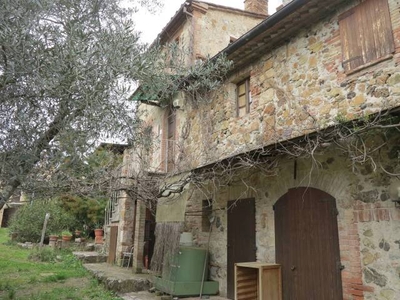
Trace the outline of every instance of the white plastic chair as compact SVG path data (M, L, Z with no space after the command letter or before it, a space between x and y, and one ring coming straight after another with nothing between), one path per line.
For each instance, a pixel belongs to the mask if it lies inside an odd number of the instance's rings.
M131 246L127 252L123 252L122 263L124 262L126 258L128 258L128 262L126 268L129 268L131 262L133 257L134 246Z

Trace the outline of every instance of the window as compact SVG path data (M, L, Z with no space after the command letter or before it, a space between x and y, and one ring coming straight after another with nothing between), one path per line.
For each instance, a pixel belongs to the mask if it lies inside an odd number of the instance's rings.
M108 225L110 222L114 222L119 221L119 206L118 208L119 200L119 192L115 191L113 192L112 192L109 204L108 210L108 214L109 218L106 221Z
M251 96L249 86L249 78L237 84L237 116L240 117L250 112Z
M212 214L212 200L203 200L202 203L202 232L209 232L211 227L211 223L210 218Z
M394 42L391 24L389 9L387 0L367 0L354 7L348 11L339 16L339 23L342 48L342 63L346 73L350 73L359 69L363 66L368 66L387 58L394 52Z
M174 167L174 159L175 151L174 151L176 132L175 134L176 128L176 114L174 110L170 108L168 111L167 120L167 127L166 156L167 165L166 168L167 172L172 171Z

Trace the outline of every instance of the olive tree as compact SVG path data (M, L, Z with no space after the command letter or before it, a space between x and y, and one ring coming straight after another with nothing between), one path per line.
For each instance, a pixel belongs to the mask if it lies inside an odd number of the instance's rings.
M124 8L118 0L2 0L0 4L0 210L17 188L28 189L27 182L39 181L44 183L48 176L58 168L66 158L82 157L97 141L107 135L132 140L137 122L132 105L127 104L126 98L131 92L132 83L139 81L145 82L154 79L156 74L160 71L159 62L155 57L156 50L150 51L140 43L131 18L134 8ZM140 1L135 5L154 5L154 1Z
M74 184L73 191L81 180L85 188L90 189L94 184L85 179L97 177L64 170L65 166L82 170L82 164L87 163L87 153L108 136L135 144L145 135L145 130L140 130L140 119L135 113L135 105L127 100L138 83L150 94L155 96L157 105L165 106L177 90L196 95L217 89L231 65L223 56L186 68L183 53L181 61L171 54L176 47L154 44L150 47L141 44L134 26L133 14L140 5L152 9L159 4L156 0L132 0L128 7L127 0L1 0L0 5L0 210L17 189L38 194L40 190L69 189L65 185L66 175ZM195 99L209 99L195 96Z

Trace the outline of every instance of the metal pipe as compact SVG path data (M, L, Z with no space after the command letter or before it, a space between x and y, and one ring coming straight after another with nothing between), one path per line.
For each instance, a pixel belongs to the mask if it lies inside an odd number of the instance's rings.
M212 226L215 220L215 216L213 215L212 215L209 220L210 224L209 236L208 238L207 249L204 263L203 270L201 285L200 293L199 298L202 298L203 290L204 286L205 276L209 253L210 240L212 231Z

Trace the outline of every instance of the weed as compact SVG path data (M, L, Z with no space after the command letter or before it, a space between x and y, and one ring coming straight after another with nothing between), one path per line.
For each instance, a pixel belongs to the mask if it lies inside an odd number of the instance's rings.
M42 248L41 248L33 250L28 257L30 260L44 262L55 262L57 257L57 255L53 249L46 247Z
M7 291L11 289L12 289L12 288L9 282L5 281L7 282L0 282L0 291Z
M6 293L6 298L4 299L8 300L15 299L16 292L14 287L8 282L2 282L4 283L0 283L0 291L5 291Z
M70 251L64 250L60 251L47 248L39 249L23 249L6 242L9 238L7 230L0 227L0 299L9 300L17 299L20 300L73 300L90 299L113 300L120 299L112 293L105 290L103 286L99 285L96 280L92 279L88 273L82 266L81 262L74 257Z
M67 279L67 276L64 274L58 274L54 275L48 276L44 278L43 282L54 282L61 281Z
M77 269L82 268L82 264L71 252L70 254L64 255L63 258L63 264L71 268L73 268Z
M15 299L16 293L14 289L9 289L11 290L8 290L7 296L9 300Z

